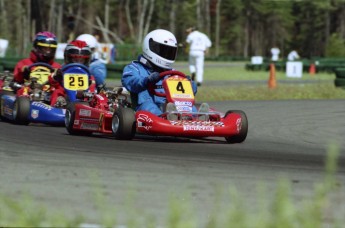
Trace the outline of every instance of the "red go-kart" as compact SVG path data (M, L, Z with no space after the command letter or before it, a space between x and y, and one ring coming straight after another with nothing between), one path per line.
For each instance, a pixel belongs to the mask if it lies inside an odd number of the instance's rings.
M67 106L65 116L65 125L68 132L72 135L90 135L95 132L106 134L112 134L112 120L114 111L120 106L129 108L132 105L127 100L127 94L122 93L123 90L121 86L120 88L110 91L111 90L102 90L97 94L88 92L78 91L77 97L79 101L69 103Z
M112 130L115 138L129 140L135 136L135 133L150 135L187 137L191 138L214 137L224 137L228 143L242 143L246 138L248 130L248 121L245 113L240 110L228 110L225 114L214 110L207 112L193 112L193 107L195 103L194 95L191 83L182 72L176 71L167 71L160 74L165 93L160 93L154 90L154 85L149 85L149 91L153 94L159 96L166 97L167 101L174 103L176 107L176 111L170 112L166 112L159 116L153 114L147 111L140 111L134 112L131 108L127 108L119 106L114 112L112 120ZM170 121L168 115L175 114L178 118Z

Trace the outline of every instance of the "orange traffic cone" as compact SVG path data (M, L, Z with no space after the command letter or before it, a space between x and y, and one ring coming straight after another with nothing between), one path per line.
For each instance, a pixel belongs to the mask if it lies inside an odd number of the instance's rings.
M310 75L314 75L316 72L315 64L313 62L311 65L310 63L309 73Z
M270 65L270 73L268 83L268 87L271 88L275 88L277 86L276 79L276 73L275 66L272 62Z

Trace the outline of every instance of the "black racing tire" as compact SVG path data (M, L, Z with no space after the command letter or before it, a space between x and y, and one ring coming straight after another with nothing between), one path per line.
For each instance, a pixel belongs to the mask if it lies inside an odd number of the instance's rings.
M116 139L125 140L131 140L134 138L136 130L135 112L130 108L126 108L120 107L114 113L112 119L112 132Z
M341 87L345 88L345 78L336 78L334 82L334 83L336 87Z
M16 101L15 102L13 111L14 123L21 125L27 125L31 122L29 120L31 104L29 97L17 97Z
M73 128L74 123L75 119L75 105L78 104L82 103L83 104L89 104L86 102L71 102L70 104L69 102L66 108L65 119L65 126L68 133L72 135L86 135L84 136L92 135L92 132L86 131L77 130Z
M225 137L226 141L231 144L238 143L242 143L246 139L248 131L248 120L246 115L245 112L244 112L240 110L231 110L226 112L225 117L231 113L236 113L240 115L242 120L241 123L241 128L239 134L233 136Z

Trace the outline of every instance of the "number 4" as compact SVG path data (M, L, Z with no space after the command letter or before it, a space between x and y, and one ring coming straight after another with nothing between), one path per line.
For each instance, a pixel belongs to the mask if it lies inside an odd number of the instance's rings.
M176 89L176 90L181 92L184 93L185 93L185 90L183 86L182 82L178 82Z

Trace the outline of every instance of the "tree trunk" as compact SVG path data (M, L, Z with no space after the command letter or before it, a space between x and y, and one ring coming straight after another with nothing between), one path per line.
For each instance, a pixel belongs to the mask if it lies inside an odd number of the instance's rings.
M170 9L169 20L169 29L174 35L176 32L176 8L177 4L176 0L171 0L170 3L170 7L171 11Z
M205 23L204 23L206 26L205 31L211 38L211 27L210 10L210 0L205 0L205 6L204 4L205 13L204 17L205 19Z
M215 56L218 57L220 53L219 54L220 44L220 18L221 0L217 0L216 11L216 18L215 29L216 27L215 36Z
M150 0L150 6L146 21L144 22L145 24L143 35L143 37L149 32L149 28L151 23L151 20L154 8L155 0Z
M107 30L109 30L109 0L106 0L105 7L105 12L104 21L104 25Z
M126 0L125 9L127 22L130 33L130 37L134 42L135 38L135 37L133 25L131 17L130 8L130 0Z

